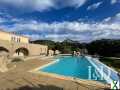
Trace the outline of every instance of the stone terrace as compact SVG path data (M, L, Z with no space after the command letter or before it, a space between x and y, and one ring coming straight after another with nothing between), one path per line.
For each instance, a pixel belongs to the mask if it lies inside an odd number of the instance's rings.
M88 85L73 82L69 80L62 80L55 78L42 75L38 74L36 74L28 72L28 71L38 67L40 66L48 63L52 61L50 60L53 60L53 58L45 59L35 58L37 59L26 60L28 61L22 62L12 63L12 65L16 65L16 68L13 69L5 73L0 73L0 90L103 90L101 86L101 89L96 86L97 87L90 86L86 86Z

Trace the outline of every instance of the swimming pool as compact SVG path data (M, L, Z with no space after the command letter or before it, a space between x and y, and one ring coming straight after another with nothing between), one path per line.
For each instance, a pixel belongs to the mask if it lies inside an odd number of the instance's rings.
M93 80L99 81L105 83L107 82L105 80L101 75L95 68L88 60L87 58L81 56L79 57L65 56L63 57L59 57L58 61L52 64L47 66L40 69L38 70L40 71L49 73L61 75L69 77L78 78L80 79Z

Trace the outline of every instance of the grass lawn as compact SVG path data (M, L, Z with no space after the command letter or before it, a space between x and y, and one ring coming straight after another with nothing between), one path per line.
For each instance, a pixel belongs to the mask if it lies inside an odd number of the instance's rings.
M100 58L100 61L107 65L108 65L108 66L113 68L119 72L120 72L120 59L115 59L107 57L102 57L104 58Z

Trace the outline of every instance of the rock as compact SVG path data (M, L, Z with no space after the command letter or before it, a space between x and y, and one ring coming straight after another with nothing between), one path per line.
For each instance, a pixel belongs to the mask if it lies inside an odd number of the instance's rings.
M8 54L5 52L0 52L0 72L4 72L8 71L7 65L8 61L7 63L8 60L7 57L8 59Z

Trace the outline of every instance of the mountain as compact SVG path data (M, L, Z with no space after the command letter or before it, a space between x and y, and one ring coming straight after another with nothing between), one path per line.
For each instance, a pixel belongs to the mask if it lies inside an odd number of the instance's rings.
M66 42L67 43L78 43L80 42L69 39L65 39L62 43Z

